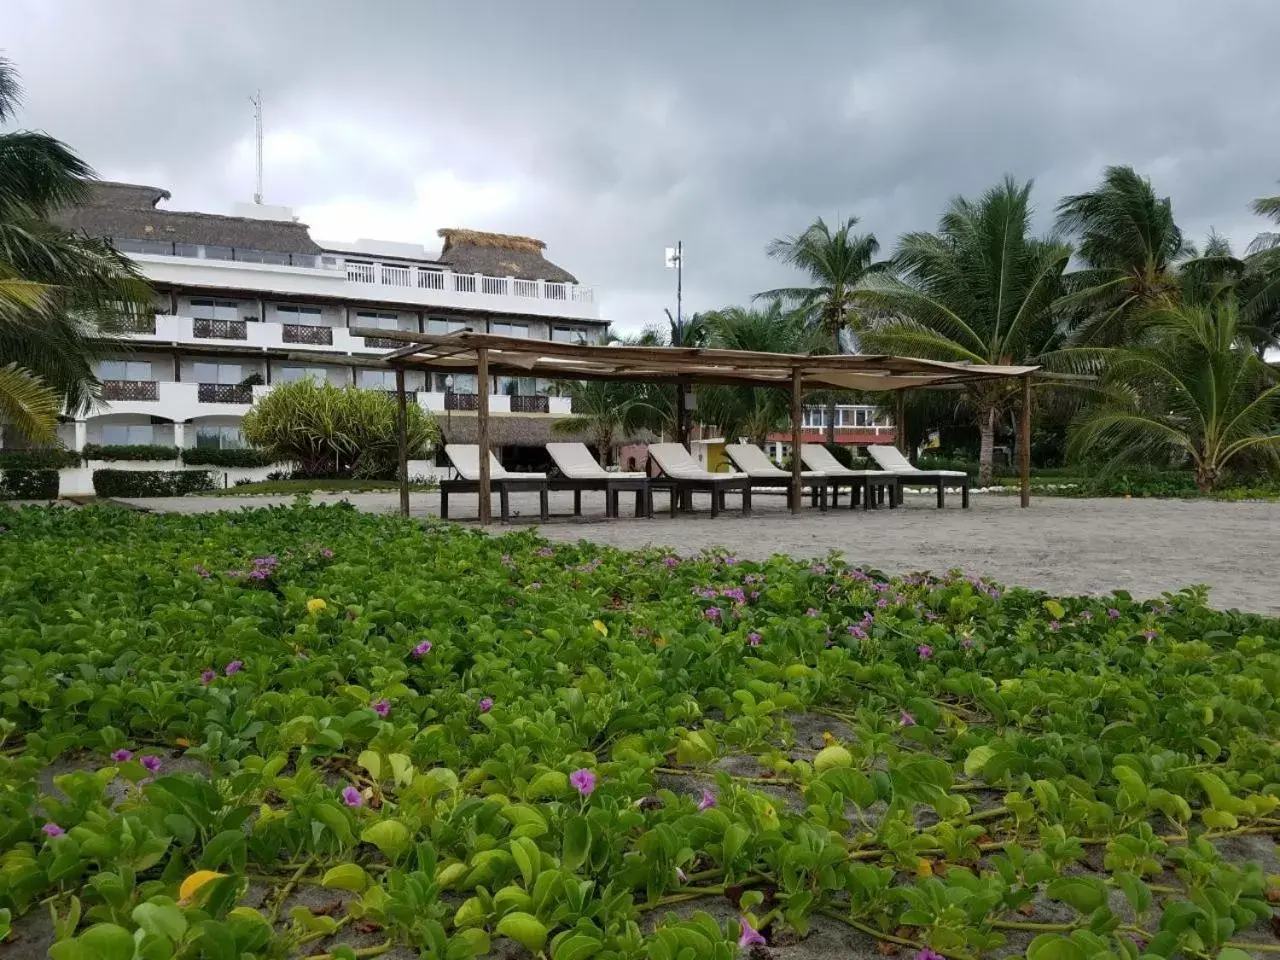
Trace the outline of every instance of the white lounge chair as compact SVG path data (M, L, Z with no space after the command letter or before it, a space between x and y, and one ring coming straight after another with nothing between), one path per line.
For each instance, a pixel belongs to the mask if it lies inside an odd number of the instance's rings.
M726 444L725 452L737 467L747 474L753 487L784 488L789 493L792 473L775 465L763 450L754 444ZM804 471L801 475L802 486L811 489L811 504L825 511L827 504L826 490L829 482L825 474L819 471Z
M870 445L866 448L871 457L886 471L895 474L900 480L898 495L901 499L901 487L903 483L914 485L931 485L936 487L937 507L942 509L945 504L945 485L960 486L962 495L962 508L969 508L969 489L970 483L968 474L962 471L942 470L922 470L911 464L907 458L896 447L885 445Z
M636 516L652 516L652 498L646 475L641 472L611 472L602 467L591 454L585 444L578 442L546 443L546 449L564 478L550 480L550 489L574 491L574 515L581 514L581 494L583 490L603 490L606 496L606 517L618 517L619 492L633 490L636 494Z
M548 479L545 473L512 473L505 470L490 450L489 455L491 490L498 491L500 498L500 513L503 523L509 519L509 493L513 490L536 490L539 494L541 519L545 521L549 516ZM446 444L445 450L446 455L459 475L459 479L447 479L440 482L441 504L441 519L448 519L448 504L450 493L479 493L480 453L479 446L474 444Z
M887 490L890 508L896 507L899 501L896 475L882 471L853 469L843 466L824 445L817 444L801 444L802 464L826 476L832 492L831 496L832 506L838 506L839 487L847 484L851 489L850 508L856 507L861 500L864 509L869 509L884 498Z
M668 488L670 495L670 515L675 516L679 501L687 491L704 490L711 492L711 513L714 518L724 506L725 491L739 491L742 496L742 511L745 515L751 511L751 480L745 473L712 473L704 469L680 443L657 443L648 445L648 456L661 472L661 476L650 478L650 485Z

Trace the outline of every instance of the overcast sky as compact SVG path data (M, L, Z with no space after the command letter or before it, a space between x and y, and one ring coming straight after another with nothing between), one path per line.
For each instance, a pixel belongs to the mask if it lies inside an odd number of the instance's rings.
M792 279L763 253L771 237L798 232L819 215L833 221L855 214L889 251L903 230L932 228L949 196L981 191L1006 173L1036 180L1035 200L1044 227L1060 195L1090 188L1106 164L1130 163L1173 199L1177 220L1197 243L1212 225L1242 247L1264 224L1246 210L1251 198L1280 191L1280 99L1273 94L1275 38L1280 35L1277 0L876 0L683 0L363 0L217 0L211 3L138 0L5 0L0 50L19 67L28 93L20 125L44 129L73 145L104 177L168 187L171 208L222 212L253 194L252 92L260 87L266 104L266 201L291 205L319 239L399 239L438 249L437 228L463 226L541 237L551 259L602 291L604 316L625 331L662 319L662 307L674 307L674 276L662 263L663 248L681 238L686 246L685 307L691 311L732 304Z

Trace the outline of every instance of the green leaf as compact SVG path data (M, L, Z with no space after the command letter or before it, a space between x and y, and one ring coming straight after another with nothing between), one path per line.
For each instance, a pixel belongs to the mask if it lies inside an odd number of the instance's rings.
M1043 602L1043 607L1053 620L1062 620L1065 615L1065 609L1058 601L1051 599Z
M838 745L831 745L820 751L814 758L813 765L815 771L821 772L836 768L849 768L853 766L853 757L845 747Z
M377 847L388 860L395 861L411 846L412 841L409 829L400 821L393 819L386 819L373 824L362 831L360 837L363 842L371 843Z
M576 872L587 860L591 845L591 830L585 819L578 815L565 820L564 827L562 861L564 868L571 872Z
M91 927L73 940L65 940L52 944L49 949L50 960L133 960L135 949L134 938L128 930L113 924L100 923Z
M996 751L994 747L987 745L981 745L971 750L964 763L964 771L967 777L973 778L978 776L987 762L995 755Z
M581 933L574 932L553 947L552 954L553 960L587 960L599 953L602 949L603 944L598 938Z
M741 824L733 823L726 829L723 840L723 862L726 869L730 868L743 846L750 837L750 831Z
M1252 955L1241 949L1232 947L1228 947L1221 950L1217 955L1217 960L1252 960Z
M1077 877L1060 877L1048 883L1045 893L1049 899L1064 902L1083 914L1089 914L1107 902L1107 894L1105 886L1097 878Z
M437 767L426 771L418 775L414 780L415 787L420 787L428 797L456 791L459 781L456 773L449 768Z
M412 783L415 773L411 758L403 753L391 753L388 758L392 768L393 780L398 787L405 787Z
M1034 938L1027 948L1026 955L1027 960L1089 960L1084 949L1061 934L1053 933L1039 935Z
M187 929L187 920L182 910L173 904L161 904L153 902L144 902L135 907L131 915L135 923L149 934L166 937L170 940L177 941L183 936Z
M381 773L382 765L380 755L375 751L366 749L360 753L357 759L357 764L369 773L371 779L376 783L381 782Z
M541 799L549 799L564 795L570 789L567 775L560 771L547 771L540 774L531 781L524 792L525 798L530 800Z
M526 889L532 889L541 865L541 854L533 840L527 837L519 837L512 840L510 847L512 856L520 870Z
M358 893L363 892L369 885L369 877L365 870L357 864L351 863L345 863L330 868L324 875L321 881L321 886L327 889L340 889Z
M538 919L527 913L516 912L507 915L500 920L495 929L498 934L516 941L532 952L539 952L545 944L548 930Z
M227 830L218 834L205 846L198 865L207 870L216 870L224 864L229 865L234 872L243 873L245 869L247 851L245 834L240 830Z
M347 815L334 804L324 803L317 805L313 811L314 815L321 823L332 831L344 848L353 845L355 840Z

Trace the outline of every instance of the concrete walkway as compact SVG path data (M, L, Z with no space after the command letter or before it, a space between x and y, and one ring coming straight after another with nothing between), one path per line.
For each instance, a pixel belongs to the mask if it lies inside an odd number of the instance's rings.
M1280 614L1280 554L1274 545L1280 528L1280 504L1203 501L1040 498L1024 512L1014 496L974 495L971 510L959 510L958 497L940 512L930 496L908 496L904 510L818 512L807 507L798 518L788 514L782 497L757 495L753 515L744 519L733 509L711 520L705 498L695 501L695 515L604 521L603 494L584 494L584 519L571 519L571 494L552 494L552 521L539 527L547 538L564 541L587 539L624 548L661 545L685 555L720 545L743 557L761 558L780 551L802 559L840 550L853 562L895 572L959 568L1003 582L1068 594L1125 590L1142 599L1198 583L1210 586L1213 605ZM290 497L193 497L132 501L151 510L202 512L291 502ZM363 511L388 512L399 509L395 493L314 496L316 503L347 499ZM439 502L435 493L414 493L411 502L414 516L437 515ZM536 495L514 495L513 506L520 525L537 516ZM463 523L475 518L475 499L460 497L450 512ZM623 497L623 513L631 508Z

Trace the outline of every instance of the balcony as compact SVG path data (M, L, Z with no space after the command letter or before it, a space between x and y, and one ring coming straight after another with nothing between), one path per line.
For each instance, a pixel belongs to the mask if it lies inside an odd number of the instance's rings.
M214 339L237 340L243 341L248 339L247 323L243 320L194 318L192 322L192 332L195 339Z
M102 385L102 396L104 400L121 402L148 401L158 401L158 385L157 381L103 380Z
M291 324L281 324L281 335L284 343L333 346L333 328L319 325Z
M364 346L371 349L395 349L406 345L403 341L382 337L364 337Z
M478 411L478 395L474 394L454 393L450 392L444 395L444 408L448 411Z
M544 414L549 412L550 408L548 396L534 395L530 396L510 395L510 409L512 413L537 413Z
M249 404L253 402L253 387L249 384L198 383L197 400L201 403Z

